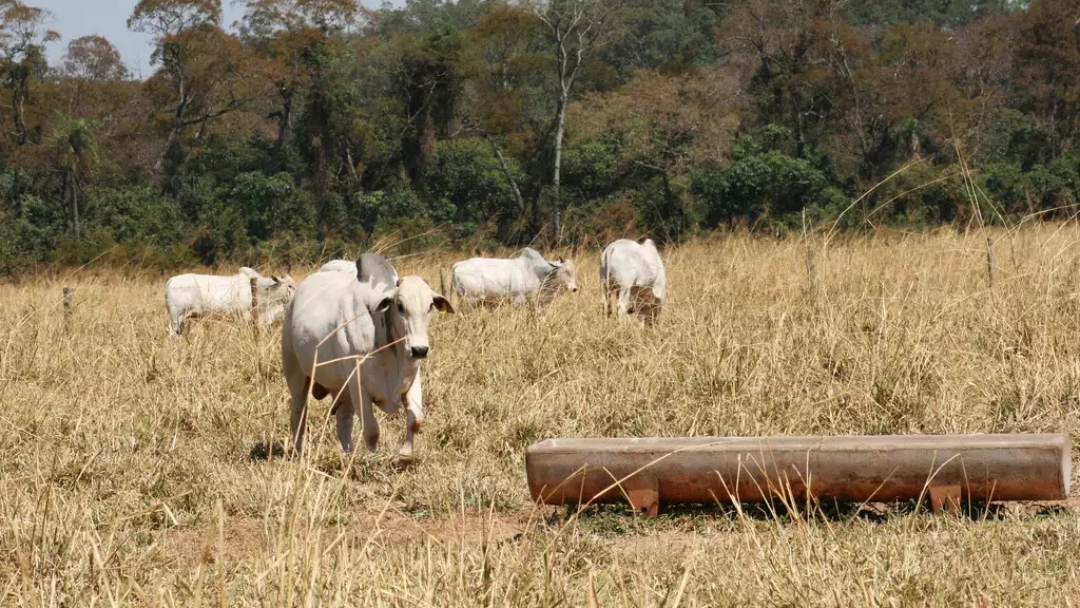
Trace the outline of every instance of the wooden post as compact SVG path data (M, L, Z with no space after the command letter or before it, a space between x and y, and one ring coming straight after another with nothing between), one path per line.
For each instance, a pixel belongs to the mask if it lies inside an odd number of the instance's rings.
M590 502L618 502L627 497L635 509L655 513L663 504L783 500L809 497L850 502L903 500L930 496L935 509L957 507L961 497L978 500L1060 500L1069 495L1071 444L1068 436L1061 434L787 437L614 438L608 439L548 439L526 449L526 472L531 497L547 504L582 504Z
M63 293L63 304L65 325L69 330L72 323L73 317L73 300L74 288L65 286L62 291Z
M805 246L806 258L806 264L808 276L809 289L812 297L816 295L817 290L816 271L813 246L807 237L806 227L805 208L802 211L802 234Z
M251 315L253 324L257 326L259 321L258 306L258 289L257 278L252 277L249 282L250 286L251 304Z

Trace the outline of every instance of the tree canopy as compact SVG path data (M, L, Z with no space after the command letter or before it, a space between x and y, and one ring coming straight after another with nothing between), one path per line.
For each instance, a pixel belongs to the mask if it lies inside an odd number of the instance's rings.
M43 48L54 39L48 11L17 0L0 0L0 241L0 273L19 272L50 261L81 263L112 251L163 266L274 258L311 260L388 238L406 248L515 246L533 241L594 246L609 238L650 234L659 241L678 241L705 231L768 226L771 232L809 219L834 222L855 199L861 204L841 217L845 228L860 229L885 224L923 225L1076 216L1080 194L1080 9L1067 0L855 3L836 0L739 0L723 3L663 0L411 1L370 11L356 0L243 0L244 16L235 24L222 24L222 0L140 0L127 26L153 37L153 75L135 82L112 43L98 35L71 40L59 65L48 65Z

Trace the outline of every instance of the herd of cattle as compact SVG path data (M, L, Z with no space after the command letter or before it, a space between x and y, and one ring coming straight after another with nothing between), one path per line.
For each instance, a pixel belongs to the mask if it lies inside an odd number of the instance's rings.
M248 311L254 301L259 322L269 324L284 313L282 332L282 364L290 395L290 430L297 453L303 448L308 392L318 400L335 395L331 411L335 415L339 441L346 452L353 450L352 433L357 406L361 415L365 445L374 452L380 434L372 405L391 415L403 406L406 411L406 436L398 457L404 464L413 460L413 438L424 418L420 365L430 352L428 333L433 311L456 312L449 298L436 291L420 276L400 277L391 264L378 253L364 253L356 262L333 259L298 284L290 277L265 277L245 266L234 276L184 274L166 281L165 296L171 338L181 334L186 318L213 312ZM545 311L559 291L577 291L576 270L571 260L550 261L533 248L525 248L509 259L473 258L452 265L450 292L467 309L508 302L517 307L531 301ZM605 314L622 318L635 314L643 325L653 325L663 306L666 288L665 269L654 242L620 239L605 247L600 259L600 282Z

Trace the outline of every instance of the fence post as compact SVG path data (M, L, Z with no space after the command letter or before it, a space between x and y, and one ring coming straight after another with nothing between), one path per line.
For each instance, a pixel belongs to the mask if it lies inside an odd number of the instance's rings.
M805 208L802 211L802 235L805 247L806 261L806 265L808 276L809 289L811 297L816 297L817 293L817 283L815 257L813 246L807 235L806 225Z
M62 291L63 293L63 304L65 325L69 330L71 325L73 317L73 298L74 288L65 286Z
M258 306L258 289L257 278L254 277L249 279L251 299L251 315L253 324L257 326L259 321Z

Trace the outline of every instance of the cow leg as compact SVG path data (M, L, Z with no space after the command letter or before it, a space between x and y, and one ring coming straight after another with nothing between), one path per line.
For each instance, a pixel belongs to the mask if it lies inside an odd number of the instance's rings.
M407 411L407 422L405 440L399 453L399 459L402 464L411 464L414 457L414 435L419 432L424 418L420 370L418 368L414 379L409 389L402 399Z
M617 306L618 315L620 319L627 316L629 312L631 296L631 287L623 287L619 290Z
M376 452L379 438L379 428L378 423L374 415L373 406L371 395L361 389L359 383L359 378L354 378L349 384L350 396L353 403L360 403L362 424L362 433L364 438L365 444L369 451Z
M301 371L295 361L291 361L292 357L286 357L283 363L283 370L290 393L290 436L292 440L294 449L297 454L301 453L306 426L306 409L308 377Z
M178 311L170 309L169 312L170 320L168 330L168 338L177 338L182 332L183 315Z
M338 438L343 450L347 454L352 453L353 449L352 435L355 416L355 409L351 400L348 392L341 395L337 400L335 404L335 408L336 423Z

